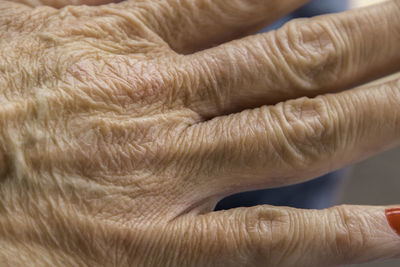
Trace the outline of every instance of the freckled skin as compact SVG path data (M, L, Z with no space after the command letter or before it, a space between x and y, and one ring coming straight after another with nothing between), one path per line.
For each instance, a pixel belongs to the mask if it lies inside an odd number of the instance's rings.
M391 1L373 8L289 23L278 31L227 42L257 29L305 2L296 0L276 1L181 1L177 0L159 1L137 0L115 4L108 1L4 1L0 1L0 266L325 266L359 262L398 256L400 240L386 220L384 207L342 206L322 211L306 211L266 206L211 212L216 202L226 195L246 190L282 186L307 180L400 144L400 87L398 79L335 94L329 94L397 70L399 61L400 22L398 1Z

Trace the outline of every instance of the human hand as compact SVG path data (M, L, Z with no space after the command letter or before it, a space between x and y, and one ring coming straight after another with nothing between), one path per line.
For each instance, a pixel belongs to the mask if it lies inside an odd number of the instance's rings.
M276 187L305 181L400 144L400 80L338 92L399 69L400 57L400 1L392 1L366 9L291 22L277 31L227 42L267 24L305 2L296 0L276 1L134 0L126 2L93 7L72 5L58 10L44 5L36 8L0 0L0 238L0 261L3 265L144 266L327 266L400 256L400 238L385 217L386 207L342 206L320 211L307 211L281 207L263 206L212 212L215 203L224 196L249 189ZM64 5L61 0L53 4L58 7Z

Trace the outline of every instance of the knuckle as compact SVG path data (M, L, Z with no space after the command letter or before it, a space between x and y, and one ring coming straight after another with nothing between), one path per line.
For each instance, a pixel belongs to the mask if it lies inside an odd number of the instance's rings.
M138 62L138 61L116 56L109 60L97 62L91 58L84 58L73 64L68 69L68 78L76 82L83 91L79 92L83 95L88 94L92 95L93 100L100 103L105 102L113 107L121 107L123 112L137 110L139 105L144 110L148 109L148 103L154 103L163 101L164 106L170 106L174 105L174 90L180 78L174 71L173 68L166 70L161 66L155 64ZM101 86L86 89L86 83L96 83ZM78 92L74 91L70 93L77 94ZM152 112L158 112L157 109ZM92 92L85 92L89 90Z
M342 69L344 56L340 48L341 44L337 41L335 26L331 23L325 20L313 19L303 19L290 22L276 32L276 41L285 65L285 70L294 83L305 90L314 90L335 80Z
M360 219L360 216L354 212L346 205L342 205L332 208L331 210L333 218L329 221L331 221L338 224L331 228L334 236L332 249L333 255L337 255L339 258L345 262L353 259L358 257L358 252L363 250L366 245L366 239L367 241L366 233L363 229L365 226Z
M296 221L292 217L289 212L281 209L271 208L264 206L261 206L250 209L247 213L245 219L246 231L250 241L248 245L250 251L257 251L258 256L266 258L266 257L271 258L271 261L275 260L278 262L285 257L285 252L292 241L293 234L292 231L295 227L292 224Z
M9 31L13 31L18 33L22 30L25 25L33 24L32 9L24 5L18 3L14 3L7 1L0 1L0 29L3 35Z
M382 117L386 117L385 122L387 126L389 125L393 126L386 128L391 130L388 133L393 131L398 136L400 132L400 110L392 107L400 107L400 78L397 77L393 80L390 79L382 84L377 84L376 89L378 90L372 94L370 93L366 95L367 103L371 106L384 106L380 111L376 110L375 114L371 114L363 120L362 126L365 128L369 126L374 127L372 123L369 122L373 120L372 119L380 121Z
M308 165L321 157L330 157L335 150L338 144L334 129L334 121L331 113L326 101L323 97L311 98L303 98L278 104L271 110L274 114L281 130L276 133L281 133L278 138L283 146L290 164L295 167L303 167Z

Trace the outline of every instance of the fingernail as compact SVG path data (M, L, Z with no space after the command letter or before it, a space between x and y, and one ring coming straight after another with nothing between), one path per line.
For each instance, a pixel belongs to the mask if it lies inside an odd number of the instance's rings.
M396 233L400 235L400 208L395 208L391 209L387 209L386 212L386 216L388 221L390 225L395 231Z

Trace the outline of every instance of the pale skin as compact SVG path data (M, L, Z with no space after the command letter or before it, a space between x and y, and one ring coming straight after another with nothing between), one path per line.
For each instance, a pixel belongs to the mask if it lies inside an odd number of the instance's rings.
M0 1L0 266L334 266L346 263L357 263L400 256L400 238L387 222L384 207L341 206L319 211L267 206L212 212L216 202L225 196L250 189L271 188L305 181L399 145L400 141L400 80L396 79L353 89L357 85L400 69L400 1L391 1L365 9L291 22L277 31L244 37L305 3L301 0L164 0L133 0L120 3L77 0L67 7L67 1Z

